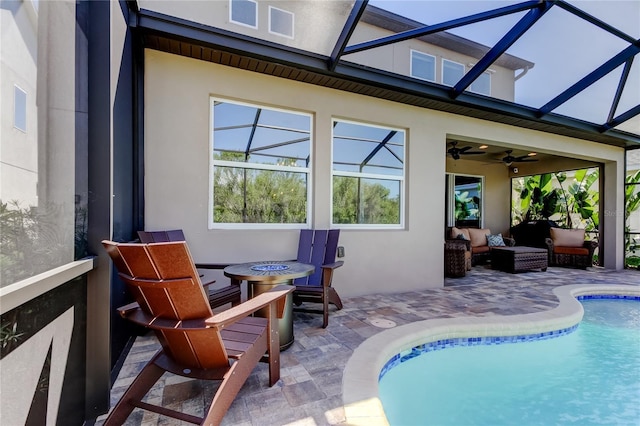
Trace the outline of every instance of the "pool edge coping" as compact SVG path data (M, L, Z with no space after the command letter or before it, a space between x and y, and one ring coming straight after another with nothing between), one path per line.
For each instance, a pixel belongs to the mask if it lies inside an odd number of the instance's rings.
M343 374L342 391L346 425L389 425L378 395L378 379L380 371L393 356L418 345L444 339L451 339L467 337L518 336L554 331L574 326L581 321L583 314L582 304L576 299L581 296L596 295L640 295L640 286L625 284L575 284L556 287L552 290L558 299L558 306L546 311L533 313L513 315L499 315L488 317L477 317L471 316L422 320L382 331L366 340L356 348L346 364Z

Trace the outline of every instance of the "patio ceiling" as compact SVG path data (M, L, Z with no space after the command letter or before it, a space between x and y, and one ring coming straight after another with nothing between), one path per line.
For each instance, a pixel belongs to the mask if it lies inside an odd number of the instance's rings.
M307 83L481 119L633 149L640 148L640 135L613 128L640 115L640 103L623 112L618 111L621 97L627 85L634 58L640 53L640 41L565 2L529 1L432 25L419 26L406 18L396 21L416 27L382 39L352 45L348 43L355 27L366 13L369 20L389 12L367 5L367 0L357 0L330 55L306 51L148 10L138 9L137 1L133 0L128 3L134 13L129 25L141 37L144 47ZM627 47L588 73L569 88L560 91L542 107L533 107L467 92L466 88L493 63L514 61L518 58L504 52L538 20L555 5L623 41ZM512 29L493 46L476 46L484 54L456 85L449 87L357 64L343 59L344 55L415 37L438 36L447 43L456 41L444 30L517 12L526 13ZM606 122L596 123L555 113L556 109L602 79L614 69L623 69L615 89Z

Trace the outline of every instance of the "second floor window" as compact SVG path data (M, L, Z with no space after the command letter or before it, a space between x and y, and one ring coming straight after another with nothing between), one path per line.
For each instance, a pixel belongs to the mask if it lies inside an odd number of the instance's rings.
M411 76L417 78L424 80L435 82L435 68L436 60L435 56L430 55L417 51L411 50Z
M443 58L442 65L442 69L443 73L442 82L444 85L453 86L463 77L465 73L465 69L464 65L459 63L444 59Z
M332 224L343 226L398 228L403 225L404 198L404 182L405 130L339 120L333 120L333 181Z
M270 6L269 9L269 32L280 35L290 38L294 38L294 14L288 11L277 8Z
M278 227L287 226L298 227L309 223L311 128L311 115L218 99L211 99L212 117L212 199L209 203L210 209L210 227Z
M230 10L230 21L234 23L254 28L258 28L257 19L257 3L253 0L230 0L229 4Z
M485 72L479 76L470 86L470 91L481 94L489 96L491 89L491 80L489 72Z

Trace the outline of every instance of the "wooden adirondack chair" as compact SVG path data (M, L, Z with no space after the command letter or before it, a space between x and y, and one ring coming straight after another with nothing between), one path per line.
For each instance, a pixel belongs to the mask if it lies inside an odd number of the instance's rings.
M343 265L344 261L336 261L336 256L340 229L332 230L301 230L298 249L297 261L315 265L315 271L312 275L294 280L295 290L293 294L293 301L296 306L295 311L317 313L323 313L323 328L328 327L329 303L334 304L339 311L344 306L336 290L331 286L334 270ZM300 307L303 302L322 303L322 309L312 309Z
M277 316L282 315L286 295L294 289L290 286L280 286L218 314L213 314L186 243L175 242L144 244L103 241L103 245L116 265L121 279L126 283L137 302L118 309L122 317L154 331L162 347L145 366L106 419L105 425L122 425L135 407L196 424L218 425L253 369L262 358L269 361L269 386L274 385L279 379L280 371ZM217 380L221 382L203 417L199 417L141 401L141 400L166 371L192 379ZM266 317L250 317L252 313L263 308L267 309Z
M213 278L208 278L207 274L208 270L215 269L223 269L229 264L212 264L196 264L202 282L204 286L208 287L208 294L210 306L214 308L222 306L228 303L235 306L241 303L241 289L239 285L233 284L218 288L211 288L210 286L216 282ZM186 241L183 231L180 229L175 230L159 231L138 231L138 237L142 243L151 243L181 241Z

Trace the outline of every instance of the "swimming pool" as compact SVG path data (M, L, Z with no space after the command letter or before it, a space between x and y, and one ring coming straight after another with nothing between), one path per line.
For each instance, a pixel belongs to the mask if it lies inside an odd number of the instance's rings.
M404 356L405 360L383 370L379 392L389 423L393 425L483 425L514 424L595 424L638 425L640 418L640 298L631 299L592 298L583 301L585 315L579 327L540 336L521 336L511 339L472 339L449 342L449 348L438 342L421 346L414 357Z
M358 347L348 361L343 374L343 400L346 419L349 424L360 425L389 424L379 397L379 376L388 362L398 355L402 356L411 353L417 346L439 341L448 341L452 339L481 339L496 336L503 338L511 338L558 332L562 330L568 331L582 320L583 308L576 298L592 295L621 295L640 296L640 286L611 284L585 284L556 287L553 291L559 302L558 306L550 310L530 314L506 316L443 318L419 321L383 331L369 338Z

